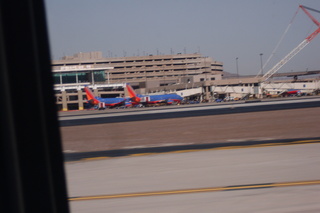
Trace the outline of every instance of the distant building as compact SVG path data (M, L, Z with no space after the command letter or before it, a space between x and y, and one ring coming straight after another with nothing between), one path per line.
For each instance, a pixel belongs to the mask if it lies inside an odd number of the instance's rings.
M52 62L55 84L78 83L89 82L93 84L98 83L107 83L111 84L116 83L130 83L134 85L138 85L143 82L150 81L158 81L160 85L166 85L176 83L180 83L182 78L187 77L192 77L197 75L206 74L209 79L220 79L223 71L223 66L222 62L213 61L213 59L208 57L204 57L197 53L193 54L159 55L140 56L128 57L104 58L101 52L91 52L87 53L78 53L72 56L65 56L60 60L56 60ZM90 72L90 69L95 70L94 72ZM107 67L111 67L108 69L103 69Z
M184 83L194 83L204 81L221 80L223 71L223 64L208 57L204 57L199 53L189 54L163 55L133 56L134 57L121 57L107 58L103 57L101 52L90 52L84 53L80 52L71 56L66 56L59 60L52 61L52 68L54 80L54 85L56 93L56 100L59 110L64 110L76 108L83 109L83 105L85 96L82 90L85 85L90 85L97 96L104 97L126 96L123 86L125 83L129 83L136 88L154 88ZM146 90L143 89L139 92Z

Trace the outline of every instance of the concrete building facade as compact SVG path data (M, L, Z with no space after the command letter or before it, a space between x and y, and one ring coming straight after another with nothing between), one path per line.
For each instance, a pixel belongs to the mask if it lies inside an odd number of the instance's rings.
M63 74L63 69L67 69L71 66L75 67L80 66L89 66L93 69L97 69L104 67L112 67L113 69L105 70L105 83L130 83L133 85L138 85L143 82L150 81L158 81L160 85L168 85L174 83L180 83L183 77L190 77L202 74L207 74L212 79L221 77L223 70L223 66L222 62L218 62L209 57L204 57L200 54L197 53L193 54L159 55L153 55L129 57L103 58L101 52L92 52L88 53L78 53L72 56L66 56L59 60L53 61L52 66L57 78L59 74L58 70ZM84 73L81 79L85 79ZM55 83L59 83L55 77ZM99 80L103 80L102 76Z

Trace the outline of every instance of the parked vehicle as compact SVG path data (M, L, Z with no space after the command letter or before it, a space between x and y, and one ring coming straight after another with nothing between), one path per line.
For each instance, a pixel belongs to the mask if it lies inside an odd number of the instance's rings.
M234 97L226 96L228 97L225 97L224 101L234 101Z

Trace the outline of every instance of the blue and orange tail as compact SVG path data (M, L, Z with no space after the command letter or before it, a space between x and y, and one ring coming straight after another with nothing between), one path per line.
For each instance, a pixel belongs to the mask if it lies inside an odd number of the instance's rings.
M131 86L131 85L127 83L126 86L129 96L133 102L138 103L140 103L141 100L137 95L134 90Z
M96 99L94 95L90 89L86 86L85 85L84 89L86 93L86 97L89 103L93 105L95 105L99 104L100 101Z

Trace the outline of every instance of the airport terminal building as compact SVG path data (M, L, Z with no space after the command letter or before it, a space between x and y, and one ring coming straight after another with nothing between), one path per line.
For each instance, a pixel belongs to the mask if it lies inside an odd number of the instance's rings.
M102 56L102 52L90 52L86 53L78 53L71 56L66 56L59 60L52 61L52 67L56 96L56 100L59 110L79 109L83 109L84 98L83 87L87 85L92 88L95 94L102 97L117 97L126 95L123 87L125 83L129 83L141 93L145 92L147 88L153 88L184 83L195 83L205 81L221 80L223 73L223 63L215 61L209 57L205 57L198 53L191 54L157 55L107 58Z

